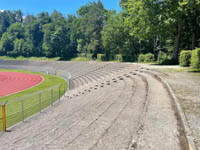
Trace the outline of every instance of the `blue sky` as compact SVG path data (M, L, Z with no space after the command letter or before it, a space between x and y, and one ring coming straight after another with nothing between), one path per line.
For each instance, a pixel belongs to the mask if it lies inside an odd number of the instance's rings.
M90 1L92 0L0 0L0 10L18 10L18 9L22 10L25 15L29 14L33 14L35 15L39 13L39 12L46 11L50 13L55 9L61 12L65 15L70 14L75 14L76 12L80 7L80 6L84 5ZM118 11L120 10L119 4L119 0L101 0L104 5L106 9L114 9Z

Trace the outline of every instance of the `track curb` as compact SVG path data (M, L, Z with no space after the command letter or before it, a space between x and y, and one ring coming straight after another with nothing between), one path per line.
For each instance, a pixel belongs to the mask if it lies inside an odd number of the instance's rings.
M141 70L149 74L159 80L164 86L168 92L169 95L172 99L174 103L176 108L175 108L178 115L178 117L180 117L181 124L184 130L184 132L186 139L188 143L188 146L189 150L197 150L197 149L194 142L194 138L192 137L192 133L186 120L186 118L179 102L179 101L174 92L166 80L165 80L161 77L149 71L147 71Z

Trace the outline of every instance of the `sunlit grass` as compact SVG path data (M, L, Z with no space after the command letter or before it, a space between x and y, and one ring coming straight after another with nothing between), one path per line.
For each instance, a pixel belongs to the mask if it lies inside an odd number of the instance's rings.
M23 117L24 117L24 119L38 112L52 104L62 96L65 92L67 88L65 80L61 78L56 76L48 75L41 73L29 72L29 71L9 70L1 69L0 71L15 72L21 72L26 73L37 74L43 76L44 80L42 83L34 87L18 93L8 96L1 98L0 97L0 102L3 103L7 101L6 108L6 119L7 127L9 127L21 121ZM0 120L0 130L2 130L2 120ZM22 108L24 111L24 116L22 114ZM0 112L0 118L2 115L0 110Z
M72 58L68 61L88 61L90 60L86 57L75 57L73 58Z
M38 60L52 61L56 61L60 60L60 57L49 58L45 57L22 57L24 56L15 57L1 56L0 55L0 59L5 60L35 60L40 61Z

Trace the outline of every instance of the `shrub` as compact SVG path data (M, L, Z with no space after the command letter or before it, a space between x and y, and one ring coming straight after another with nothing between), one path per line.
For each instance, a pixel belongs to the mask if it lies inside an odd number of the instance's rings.
M89 60L92 60L93 58L93 54L88 54L86 55Z
M158 55L158 59L157 60L158 64L165 65L169 65L173 64L172 57L168 55L168 54L161 51L160 51Z
M100 61L106 61L107 59L106 60L106 55L104 54L97 54L97 60Z
M144 56L144 62L148 62L146 63L150 62L153 62L154 60L154 55L150 53L146 54Z
M191 51L187 50L185 50L180 53L179 61L179 65L185 67L190 66L191 58Z
M123 60L123 56L120 54L116 55L115 56L115 60L119 61L120 62L124 61Z
M84 53L80 53L79 52L78 57L86 57L86 54Z
M200 67L200 48L197 49L193 51L192 52L191 63L191 67L194 69L198 69L199 71Z
M144 62L145 58L145 55L144 54L140 54L138 57L138 62Z

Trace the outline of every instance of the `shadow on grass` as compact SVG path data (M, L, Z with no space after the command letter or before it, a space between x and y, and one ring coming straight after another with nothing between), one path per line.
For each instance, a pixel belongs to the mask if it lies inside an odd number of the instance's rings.
M188 70L188 72L195 73L200 73L200 70L196 69L190 69L192 70Z

